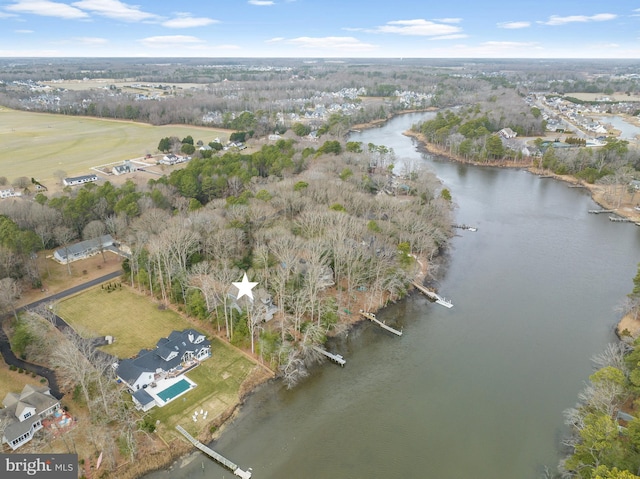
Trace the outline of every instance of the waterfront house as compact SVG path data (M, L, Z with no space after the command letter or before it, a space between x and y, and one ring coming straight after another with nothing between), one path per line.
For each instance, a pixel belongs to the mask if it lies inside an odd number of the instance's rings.
M193 329L188 329L181 331L174 331L166 338L161 338L154 349L150 350L142 349L134 358L121 360L115 367L117 377L134 393L161 379L180 375L211 356L211 342L201 333Z
M8 393L3 401L4 409L0 410L0 419L6 424L1 442L8 444L11 449L15 450L31 440L36 432L43 427L42 420L60 409L60 401L52 396L49 388L30 385L25 385L21 393Z

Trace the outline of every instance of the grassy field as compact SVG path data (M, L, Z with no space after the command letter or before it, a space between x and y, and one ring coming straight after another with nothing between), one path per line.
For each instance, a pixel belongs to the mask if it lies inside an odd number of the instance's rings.
M113 335L116 339L115 343L101 348L121 358L133 357L141 348L154 348L158 340L174 330L182 330L193 325L171 310L160 310L148 297L136 294L125 287L109 292L99 286L60 302L57 307L58 314L84 336ZM265 375L264 371L245 355L229 345L214 338L212 342L212 356L186 375L198 385L195 389L163 407L152 409L152 421L159 421L159 432L167 441L176 436L175 425L180 424L196 436L209 424L238 402L242 383L253 373ZM201 409L208 411L207 421L194 422L191 417L194 411Z
M162 310L147 297L130 291L125 287L108 293L99 286L60 302L57 307L58 314L83 336L92 337L110 335L115 338L114 344L103 347L104 351L121 358L128 358L134 356L143 348L154 348L161 337L166 337L172 330L183 330L192 326L189 322L170 309Z
M41 386L46 386L47 382L41 383L40 381L41 377L38 376L32 377L30 373L20 373L17 371L11 371L8 366L4 361L0 361L0 400L4 399L6 395L10 392L20 393L26 384Z
M212 356L186 375L197 384L196 388L161 408L154 408L151 412L152 421L160 421L158 432L168 440L176 434L175 427L178 423L194 436L198 436L205 426L205 421L200 418L196 423L192 419L193 412L203 410L208 412L206 422L210 422L237 403L239 399L239 392L241 384L257 366L250 360L230 346L218 340L212 340Z
M191 135L195 141L201 140L206 144L218 136L223 142L228 138L229 132L210 128L180 125L153 126L141 123L18 111L0 107L0 174L11 182L20 176L33 177L45 185L57 182L53 173L57 170L63 170L70 176L74 176L92 173L90 167L142 157L148 153L156 153L160 139L170 136L181 138Z

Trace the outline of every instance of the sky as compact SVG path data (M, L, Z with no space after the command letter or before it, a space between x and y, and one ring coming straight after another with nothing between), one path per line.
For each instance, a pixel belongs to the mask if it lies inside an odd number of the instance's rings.
M640 59L640 0L448 0L192 0L186 1L138 0L0 0L0 57L245 57L330 58L621 58Z

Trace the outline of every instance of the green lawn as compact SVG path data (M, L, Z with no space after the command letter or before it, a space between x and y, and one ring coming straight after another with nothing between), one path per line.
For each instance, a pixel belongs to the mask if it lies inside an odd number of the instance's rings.
M148 297L137 294L124 286L111 292L99 286L57 303L57 313L84 337L111 335L116 338L115 344L100 348L120 358L131 358L143 348L154 348L161 337L166 337L172 330L182 330L193 326L172 310L160 310ZM213 337L211 341L212 356L186 375L197 384L196 388L161 408L156 407L150 411L152 421L160 421L158 431L168 442L177 435L175 427L179 423L194 436L198 436L207 425L238 402L241 385L258 366L249 358L233 347ZM208 410L207 420L192 421L192 416L195 410Z
M19 373L17 370L12 372L4 361L0 361L0 399L4 399L9 392L20 393L26 384L41 386L47 386L47 382L42 383L40 376L32 377L30 373Z
M85 337L112 335L116 342L101 349L120 358L132 357L144 348L154 348L159 338L168 336L173 330L183 330L192 326L189 322L170 309L162 310L147 297L131 292L125 287L109 292L99 286L57 303L57 314L64 319L80 334Z
M142 157L148 153L156 153L160 138L175 136L181 139L189 135L196 141L201 140L206 144L218 137L225 142L230 132L210 128L181 125L152 126L148 124L91 118L18 111L0 107L0 174L11 182L18 177L36 178L45 185L57 182L52 172L63 169L70 177L91 173L90 167Z
M158 432L168 437L175 435L175 426L179 424L196 437L206 425L204 419L193 423L192 416L194 411L208 411L206 422L210 422L239 400L238 393L242 383L256 366L253 362L230 346L218 340L212 340L212 357L206 360L193 370L185 375L197 384L196 388L161 408L155 407L151 412L151 417L153 421L159 420L162 426Z

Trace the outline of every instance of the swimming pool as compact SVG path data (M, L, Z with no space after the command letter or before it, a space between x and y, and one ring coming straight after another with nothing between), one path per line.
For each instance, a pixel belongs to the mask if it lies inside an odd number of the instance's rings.
M164 402L168 402L187 391L191 388L191 384L184 378L167 388L161 391L156 393L158 397L164 401Z

